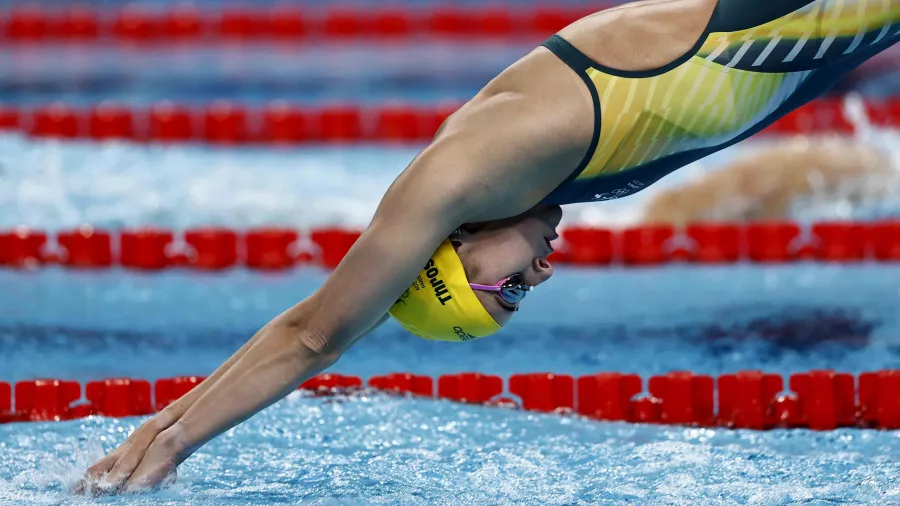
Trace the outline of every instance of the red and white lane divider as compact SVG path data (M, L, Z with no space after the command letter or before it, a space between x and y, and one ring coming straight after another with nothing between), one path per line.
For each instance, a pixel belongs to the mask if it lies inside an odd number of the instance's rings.
M410 143L424 142L431 139L445 119L459 107L458 103L441 103L428 105L386 104L379 106L340 105L310 108L279 100L258 108L237 103L218 100L205 107L193 107L162 100L145 109L107 102L92 107L81 108L58 102L32 108L0 106L0 130L16 130L33 137L68 139L111 140L163 143L200 142L218 145L263 144L286 145L313 143L385 142Z
M476 37L497 38L520 37L546 37L580 18L604 9L603 5L565 7L552 4L525 6L515 3L463 7L450 5L424 7L418 6L329 6L325 8L283 4L251 8L228 7L218 10L202 10L184 4L162 9L133 4L113 11L83 4L65 8L43 8L38 5L18 6L0 14L0 37L8 43L33 44L51 41L77 42L114 41L121 43L153 43L224 42L249 40L296 41L308 38L343 40L357 38L392 40L425 37Z
M240 231L217 228L191 229L183 233L153 228L123 230L116 233L85 227L52 235L25 227L0 232L0 268L36 268L47 264L76 269L102 269L116 267L148 271L176 268L219 270L237 267L265 270L283 270L305 265L335 268L362 233L358 230L331 228L315 229L303 235L298 230L271 228ZM681 262L697 264L774 263L805 261L834 262L900 262L900 224L899 220L872 222L822 222L805 229L794 222L774 222L740 224L718 223L697 223L680 230L668 225L650 225L617 230L589 227L571 227L564 229L550 260L557 263L584 266L652 266Z
M104 102L92 107L80 107L58 102L32 108L0 105L0 130L18 131L37 138L86 139L97 141L116 140L161 143L200 142L218 145L266 144L271 145L295 145L309 143L347 143L368 142L391 143L422 143L431 140L443 121L461 105L455 102L420 105L391 103L375 106L363 106L350 104L316 107L306 107L281 100L259 107L221 100L202 107L193 107L162 100L147 108ZM781 119L763 132L767 135L794 135L824 133L852 134L855 127L845 112L842 98L824 98L809 103ZM900 98L865 103L869 119L877 127L900 128Z
M785 393L784 377L759 371L745 371L714 377L681 371L649 378L645 383L639 375L610 372L578 377L548 373L515 374L505 381L500 376L475 373L445 375L435 379L428 376L399 373L372 377L365 384L361 377L336 374L322 374L301 385L300 389L319 395L359 392L365 385L376 391L448 400L465 403L508 407L544 413L573 413L596 420L758 430L806 428L814 430L830 430L846 427L900 429L900 369L863 373L858 377L825 369L790 375ZM204 377L159 378L153 385L145 380L122 378L91 381L84 386L85 400L80 403L82 386L77 382L54 379L43 379L0 384L0 422L51 421L71 420L93 415L120 417L147 415L161 410L202 382Z

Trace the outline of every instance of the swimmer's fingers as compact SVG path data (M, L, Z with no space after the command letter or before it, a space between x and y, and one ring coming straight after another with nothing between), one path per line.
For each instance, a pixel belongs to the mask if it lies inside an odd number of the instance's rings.
M157 441L148 449L143 459L122 487L122 491L133 492L156 488L161 485L167 485L173 483L177 477L176 466L176 456L168 450L167 446Z
M147 452L148 445L130 445L121 457L116 461L107 474L94 484L93 494L108 494L117 492L122 489L124 485L141 463Z
M92 482L92 494L96 495L105 494L110 494L118 492L144 458L148 450L157 438L159 432L152 424L152 420L139 428L118 448L109 456L114 458L111 466L105 470L106 474L101 476L96 480Z
M83 494L89 492L93 495L109 494L117 492L141 461L147 450L160 432L159 426L155 418L151 418L131 434L125 441L105 457L88 468L81 480L76 486L74 492L78 494Z
M108 455L95 463L87 469L81 479L76 485L74 491L75 494L83 494L89 492L95 495L98 484L104 477L115 465L119 459L121 452L118 450L112 452Z
M176 482L177 478L177 468L174 466L156 466L155 468L148 470L147 474L139 473L135 473L122 488L123 492L133 493L145 491L151 491L170 486Z

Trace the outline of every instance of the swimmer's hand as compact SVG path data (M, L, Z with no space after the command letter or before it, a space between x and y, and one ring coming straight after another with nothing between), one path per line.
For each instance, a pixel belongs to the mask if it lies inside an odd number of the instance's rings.
M154 418L149 420L139 428L121 445L89 468L74 489L75 494L89 494L94 496L136 491L154 487L164 482L174 481L178 455L180 447L173 431L178 429L162 430L166 425Z

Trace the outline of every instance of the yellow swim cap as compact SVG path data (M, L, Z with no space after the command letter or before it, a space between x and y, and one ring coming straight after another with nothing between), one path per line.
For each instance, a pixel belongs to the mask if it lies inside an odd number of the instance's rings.
M462 263L451 242L446 239L428 262L418 277L389 310L389 314L411 333L425 339L447 341L469 341L487 336L497 332L501 327L491 316L483 306L469 285Z

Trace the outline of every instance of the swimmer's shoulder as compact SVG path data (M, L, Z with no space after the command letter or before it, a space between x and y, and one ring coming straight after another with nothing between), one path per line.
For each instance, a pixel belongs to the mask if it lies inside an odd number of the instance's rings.
M591 142L595 122L591 95L581 78L545 47L540 46L514 63L493 79L471 99L444 121L432 141L405 172L432 171L450 171L444 177L457 181L471 192L486 189L494 196L491 207L469 221L483 221L508 217L510 210L526 211L537 204L564 181L583 158Z
M592 60L606 67L626 71L642 71L656 69L667 65L688 53L705 33L717 4L717 0L645 0L603 10L579 20L560 31L560 35Z

